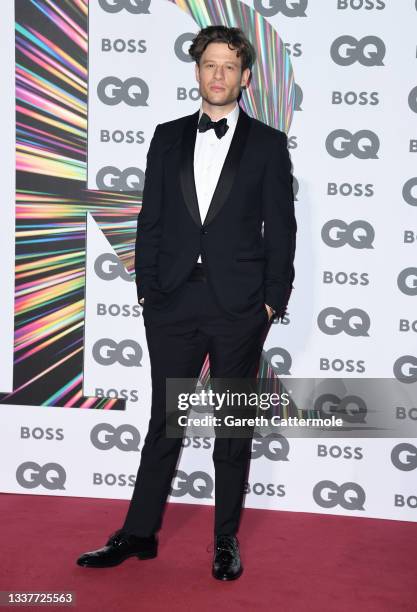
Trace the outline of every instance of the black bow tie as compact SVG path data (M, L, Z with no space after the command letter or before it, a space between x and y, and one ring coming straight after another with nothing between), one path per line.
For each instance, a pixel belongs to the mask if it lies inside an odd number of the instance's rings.
M213 128L216 134L217 138L222 138L230 127L227 124L227 120L225 117L216 122L212 121L208 115L203 112L201 116L198 124L198 128L199 132L204 132L208 130Z

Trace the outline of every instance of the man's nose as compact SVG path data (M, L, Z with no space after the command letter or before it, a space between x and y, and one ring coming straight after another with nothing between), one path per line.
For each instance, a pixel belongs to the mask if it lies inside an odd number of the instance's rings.
M223 79L224 73L223 68L221 67L217 67L215 70L215 71L214 75L216 79Z

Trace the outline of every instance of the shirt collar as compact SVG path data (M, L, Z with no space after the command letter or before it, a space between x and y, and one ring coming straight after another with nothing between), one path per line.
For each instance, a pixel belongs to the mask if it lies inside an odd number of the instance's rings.
M237 122L239 114L239 106L237 102L236 101L235 107L224 117L227 119L227 123L229 127L230 127ZM201 104L199 111L199 120L203 112L202 106Z

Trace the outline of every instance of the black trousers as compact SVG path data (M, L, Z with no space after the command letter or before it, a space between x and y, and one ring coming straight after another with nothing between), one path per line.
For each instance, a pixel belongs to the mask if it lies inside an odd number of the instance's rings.
M151 535L160 529L164 507L168 496L183 440L176 438L167 438L165 434L166 392L166 378L197 378L208 353L210 365L210 376L217 378L256 378L263 345L270 326L265 306L261 302L255 313L243 319L232 319L225 314L218 305L206 278L201 264L196 264L195 269L172 304L166 308L153 308L151 304L144 304L143 314L151 367L152 391L151 417L142 452L134 490L123 527L125 531L142 537ZM233 535L237 533L243 501L244 489L250 462L252 438L225 438L215 437L212 457L215 471L215 510L214 535Z

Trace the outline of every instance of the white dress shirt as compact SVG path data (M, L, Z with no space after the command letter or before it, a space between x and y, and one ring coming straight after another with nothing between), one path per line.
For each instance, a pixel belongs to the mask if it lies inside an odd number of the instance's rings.
M227 155L237 122L239 114L239 106L237 102L235 106L226 116L227 124L229 128L222 138L217 137L214 129L210 129L204 132L197 131L194 153L194 172L196 188L201 220L204 221L222 169L225 159ZM199 119L204 111L200 106ZM201 262L201 255L199 255L197 262Z

